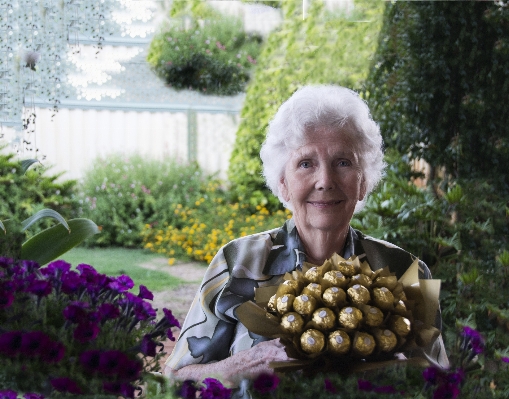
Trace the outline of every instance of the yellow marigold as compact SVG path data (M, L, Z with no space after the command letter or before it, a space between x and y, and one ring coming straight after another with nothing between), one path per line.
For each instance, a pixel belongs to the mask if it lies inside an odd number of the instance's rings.
M145 248L149 249L152 248L153 248L153 244L149 242L150 243L145 244Z
M175 262L175 258L169 258L168 261L168 263L170 266L174 264Z
M192 247L188 247L186 250L186 251L188 255L192 254L193 250Z

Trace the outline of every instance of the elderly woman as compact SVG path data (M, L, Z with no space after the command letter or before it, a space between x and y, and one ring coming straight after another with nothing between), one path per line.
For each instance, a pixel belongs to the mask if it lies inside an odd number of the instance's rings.
M373 270L387 266L400 277L415 258L404 250L389 243L366 236L349 226L353 213L361 209L367 196L381 180L384 167L382 141L378 125L372 120L367 105L352 91L342 87L326 86L312 86L299 89L280 108L270 123L266 140L261 149L264 175L269 188L293 214L293 218L279 228L234 240L221 248L211 263L182 328L180 337L167 364L167 373L179 379L201 380L214 375L234 385L242 378L252 378L263 372L271 372L270 362L288 359L282 344L277 340L268 340L249 331L238 321L235 311L239 305L254 298L254 288L281 283L285 273L301 269L304 261L319 265L336 253L346 258L355 255L366 258ZM424 351L429 360L436 364L448 366L441 338ZM431 278L428 268L421 262L420 267L421 278ZM440 315L435 325L440 328Z

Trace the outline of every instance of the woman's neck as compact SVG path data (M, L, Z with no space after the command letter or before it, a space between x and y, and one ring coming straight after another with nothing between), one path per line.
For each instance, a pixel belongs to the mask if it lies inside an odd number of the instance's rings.
M335 253L341 254L343 250L348 232L348 228L344 231L339 233L317 230L312 231L314 232L303 231L299 231L299 236L304 247L308 262L318 265L322 265L326 259L328 259Z

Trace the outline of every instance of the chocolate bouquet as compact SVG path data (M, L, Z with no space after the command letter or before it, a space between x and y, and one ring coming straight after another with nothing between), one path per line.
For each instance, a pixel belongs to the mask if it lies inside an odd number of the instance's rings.
M335 254L321 266L305 263L301 271L295 271L284 276L284 282L277 286L264 287L256 289L255 296L256 303L248 302L237 308L236 313L240 320L251 332L270 338L280 338L285 345L288 356L296 360L271 364L277 370L304 368L309 366L341 369L341 365L349 371L357 371L386 365L388 361L394 361L395 353L426 346L439 336L439 332L433 325L438 307L440 280L420 280L418 276L419 260L415 260L399 280L387 267L374 272L366 261L361 262L356 255L346 260Z

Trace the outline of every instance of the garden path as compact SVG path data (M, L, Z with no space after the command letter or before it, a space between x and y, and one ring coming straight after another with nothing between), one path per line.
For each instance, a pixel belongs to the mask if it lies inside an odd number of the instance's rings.
M141 267L152 270L156 270L165 272L183 281L179 286L160 292L154 292L153 307L161 313L162 307L170 309L181 325L189 309L206 270L206 264L198 262L177 262L175 265L169 266L166 258L156 258L149 262L140 264ZM166 358L172 351L175 343L166 339L164 351L168 354L160 361L163 368ZM178 337L178 329L175 329L174 335ZM162 313L157 316L161 317Z

